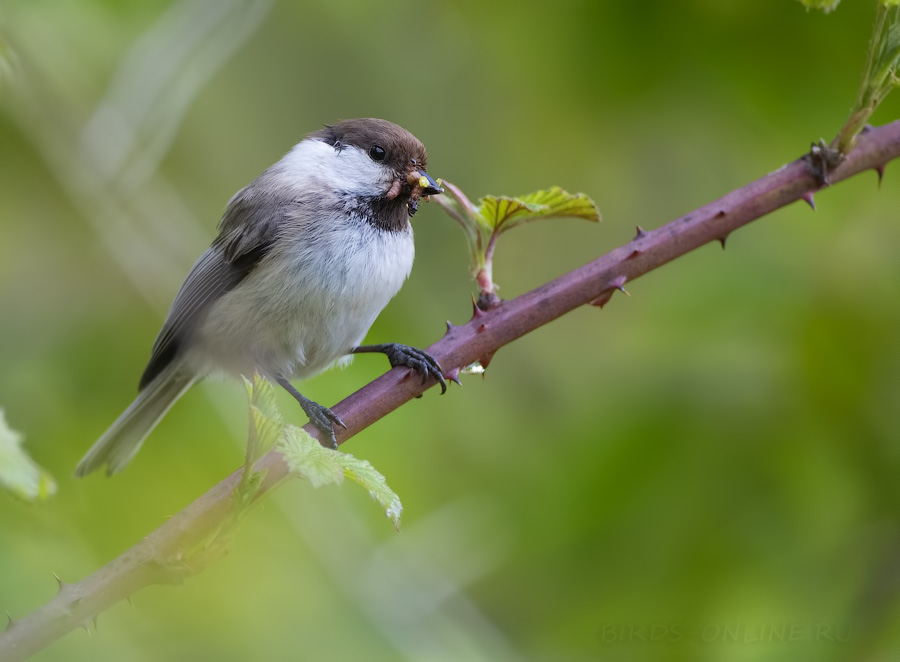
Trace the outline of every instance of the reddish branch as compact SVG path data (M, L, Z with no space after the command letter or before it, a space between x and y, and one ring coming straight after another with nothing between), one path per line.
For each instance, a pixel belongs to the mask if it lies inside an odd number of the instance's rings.
M514 300L500 302L487 311L477 309L468 324L449 328L446 335L428 349L450 375L456 377L460 368L478 360L486 361L502 346L586 303L602 304L627 283L709 242L722 241L736 229L794 201L805 200L812 205L812 194L822 186L801 159L657 229L639 232L631 242ZM0 660L23 659L76 627L87 625L100 612L150 583L176 583L198 565L194 552L204 555L203 545L231 518L233 491L240 478L240 471L233 473L126 552L75 585L61 583L60 593L51 601L20 621L13 621L0 637ZM333 407L349 429L337 431L340 444L433 385L409 377L407 370L393 369ZM862 133L855 148L828 177L830 185L872 168L881 175L887 162L900 156L900 121ZM268 471L258 497L289 476L289 470L279 454L270 451L256 466ZM316 436L318 432L308 424L307 431Z

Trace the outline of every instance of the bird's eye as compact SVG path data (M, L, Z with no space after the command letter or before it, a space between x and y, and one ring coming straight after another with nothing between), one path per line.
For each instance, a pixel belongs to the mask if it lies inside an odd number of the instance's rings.
M370 149L368 153L371 159L375 161L383 161L386 155L385 149L377 145L373 145Z

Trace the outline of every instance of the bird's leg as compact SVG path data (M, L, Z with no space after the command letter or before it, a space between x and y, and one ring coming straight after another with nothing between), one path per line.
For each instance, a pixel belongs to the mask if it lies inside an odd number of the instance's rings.
M431 377L440 383L442 395L447 388L441 367L437 361L427 353L417 348L397 343L386 343L373 345L359 346L351 349L351 353L384 353L388 358L392 367L402 366L415 370L422 378L423 384Z
M337 424L346 429L347 427L340 418L329 409L305 397L283 376L276 376L275 381L292 395L298 402L308 417L311 423L324 433L328 443L322 444L333 449L337 449L337 443L333 425Z

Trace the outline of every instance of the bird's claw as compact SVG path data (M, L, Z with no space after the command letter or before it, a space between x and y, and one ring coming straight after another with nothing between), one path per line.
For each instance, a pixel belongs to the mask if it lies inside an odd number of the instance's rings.
M327 442L326 445L334 450L338 448L334 429L335 424L347 429L346 424L330 409L312 401L303 409L309 418L311 423L324 433Z
M430 377L440 383L442 394L446 392L447 387L441 366L431 355L417 348L397 343L392 343L385 346L384 352L393 367L407 367L418 373L422 378L422 384L426 383Z

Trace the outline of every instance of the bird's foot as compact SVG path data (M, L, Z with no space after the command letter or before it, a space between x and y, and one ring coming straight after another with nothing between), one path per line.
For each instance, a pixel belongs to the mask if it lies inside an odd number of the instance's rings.
M277 377L276 381L296 399L308 417L311 423L325 435L323 445L333 449L338 448L334 428L335 424L347 429L346 424L331 410L304 396L284 377Z
M334 427L334 425L338 425L346 429L347 426L332 410L306 398L306 402L300 402L301 406L312 424L316 426L325 436L327 443L323 444L333 449L338 449Z
M442 394L446 392L447 387L441 366L433 357L421 349L397 343L388 343L376 345L361 346L353 349L353 353L374 352L382 353L387 356L392 367L406 367L412 369L421 376L423 385L430 378L435 379L440 385Z

